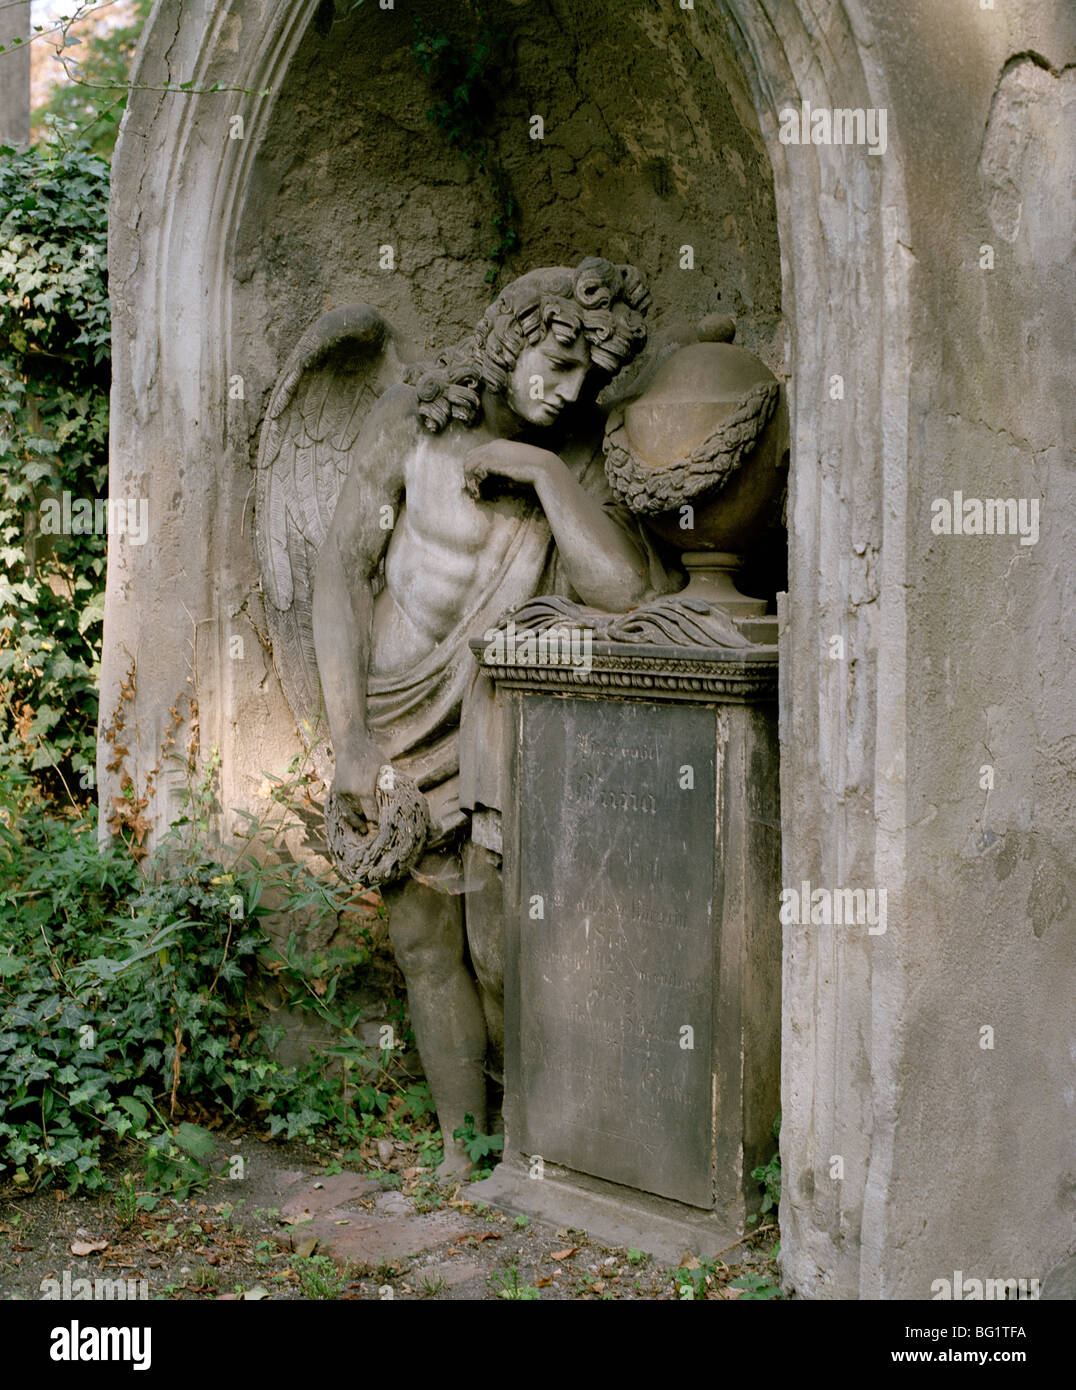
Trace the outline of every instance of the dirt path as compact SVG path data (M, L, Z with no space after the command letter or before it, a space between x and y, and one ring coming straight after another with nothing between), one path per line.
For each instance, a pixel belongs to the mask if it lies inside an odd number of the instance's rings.
M163 1197L152 1211L127 1212L111 1193L69 1197L51 1190L25 1196L9 1185L0 1191L0 1299L36 1300L48 1297L87 1298L118 1294L106 1281L124 1280L124 1294L153 1299L395 1299L674 1300L686 1295L724 1300L759 1296L756 1288L731 1287L733 1279L762 1288L762 1297L778 1277L770 1258L777 1233L768 1229L725 1257L740 1263L708 1265L690 1259L678 1272L637 1251L612 1249L592 1242L585 1233L507 1217L468 1198L468 1185L440 1192L426 1169L411 1165L404 1145L385 1155L382 1172L343 1171L340 1162L300 1144L266 1143L249 1133L220 1143L215 1170L227 1173L184 1201Z

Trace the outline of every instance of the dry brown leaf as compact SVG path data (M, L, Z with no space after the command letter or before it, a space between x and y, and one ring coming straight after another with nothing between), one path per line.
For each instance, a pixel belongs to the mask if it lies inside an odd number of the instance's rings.
M90 1241L79 1240L71 1243L70 1252L77 1256L85 1256L105 1250L108 1246L108 1240Z
M550 1258L555 1261L561 1261L577 1253L580 1248L579 1246L573 1246L560 1251L551 1253Z

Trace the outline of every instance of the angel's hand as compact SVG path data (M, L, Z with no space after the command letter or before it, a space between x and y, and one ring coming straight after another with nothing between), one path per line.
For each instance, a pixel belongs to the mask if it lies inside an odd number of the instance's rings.
M377 825L379 820L376 792L378 772L382 760L376 751L372 750L368 756L341 754L337 756L336 769L333 785L346 819L357 829L364 832L371 825Z
M559 457L550 451L515 440L497 439L481 445L470 452L464 467L464 486L471 496L478 498L482 481L489 475L497 475L517 483L537 487L556 470L564 467Z

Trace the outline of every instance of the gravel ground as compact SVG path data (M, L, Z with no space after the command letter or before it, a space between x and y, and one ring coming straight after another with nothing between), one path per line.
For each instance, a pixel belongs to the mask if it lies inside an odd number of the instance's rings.
M137 1296L168 1300L289 1299L369 1299L676 1300L690 1278L697 1297L731 1300L745 1295L730 1283L746 1275L756 1283L777 1282L771 1257L777 1231L765 1228L711 1267L685 1257L680 1274L638 1251L608 1248L590 1240L586 1232L513 1219L468 1198L468 1184L439 1191L408 1145L396 1143L357 1166L298 1143L266 1142L250 1132L219 1139L215 1171L227 1174L230 1154L244 1155L244 1178L218 1177L184 1201L163 1197L152 1211L138 1211L125 1220L112 1192L70 1197L53 1189L25 1195L9 1184L0 1188L0 1300L91 1297L89 1281L125 1280ZM125 1166L121 1153L105 1175L116 1186Z

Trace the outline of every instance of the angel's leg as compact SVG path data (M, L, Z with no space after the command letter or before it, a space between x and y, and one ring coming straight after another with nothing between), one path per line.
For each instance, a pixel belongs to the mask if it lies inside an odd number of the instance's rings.
M501 856L468 839L463 846L463 876L469 887L464 899L467 942L477 978L488 1037L487 1069L492 1080L489 1118L494 1130L499 1130L499 1113L503 1090L504 1046L504 934ZM491 1111L495 1103L497 1115Z
M459 896L441 893L411 879L383 892L389 915L389 937L407 984L411 1020L423 1066L430 1085L445 1146L442 1174L466 1169L469 1161L461 1143L453 1139L453 1132L464 1125L464 1116L473 1115L476 1132L486 1133L486 1084L485 1080L486 1028L476 985L465 963L462 901ZM442 855L427 854L417 867L422 873L435 877L445 869Z

